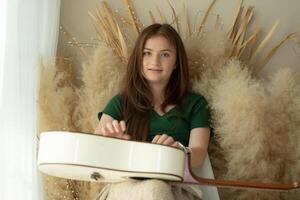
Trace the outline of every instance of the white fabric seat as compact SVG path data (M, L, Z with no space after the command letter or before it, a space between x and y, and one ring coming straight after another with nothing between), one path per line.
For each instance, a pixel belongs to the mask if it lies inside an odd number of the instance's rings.
M214 176L211 164L209 157L209 155L207 154L204 161L203 165L200 167L196 167L192 169L194 174L200 177L214 179ZM218 192L217 187L201 185L200 185L196 187L200 187L203 193L203 200L220 200L220 198Z

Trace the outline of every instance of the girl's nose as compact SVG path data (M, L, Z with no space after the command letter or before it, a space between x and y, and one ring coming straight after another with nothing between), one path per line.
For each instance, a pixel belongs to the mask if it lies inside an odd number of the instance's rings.
M160 54L154 54L152 58L152 64L156 66L160 66L161 63Z

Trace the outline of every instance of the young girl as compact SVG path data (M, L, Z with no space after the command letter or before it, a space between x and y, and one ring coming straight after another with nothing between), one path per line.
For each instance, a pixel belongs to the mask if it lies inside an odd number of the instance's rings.
M183 43L176 30L167 24L152 24L144 29L137 39L136 43L128 62L126 75L126 79L124 87L120 93L111 99L99 116L100 121L94 133L101 135L139 141L148 141L153 143L167 145L179 148L178 142L186 146L190 147L192 166L197 166L201 165L206 155L210 136L210 115L208 105L203 96L193 93L189 91L189 81L188 62ZM105 194L108 197L113 195ZM161 185L165 183L156 183ZM199 198L194 195L195 199Z

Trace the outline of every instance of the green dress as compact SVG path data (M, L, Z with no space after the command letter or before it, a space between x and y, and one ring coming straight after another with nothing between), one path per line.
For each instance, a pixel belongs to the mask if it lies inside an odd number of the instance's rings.
M149 113L149 130L147 138L147 141L151 142L155 135L160 134L166 134L173 137L175 141L180 141L183 145L188 146L190 134L191 130L195 128L202 127L210 127L211 118L209 109L208 104L204 97L198 94L193 93L189 93L185 97L181 103L162 115L158 114L153 108ZM119 121L123 119L122 114L122 95L115 95L109 102L104 109L103 112L104 113ZM100 118L102 112L97 116Z

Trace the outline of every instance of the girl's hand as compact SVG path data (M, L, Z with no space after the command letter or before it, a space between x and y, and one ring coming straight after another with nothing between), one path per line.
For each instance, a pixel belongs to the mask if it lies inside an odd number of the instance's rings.
M162 135L157 135L153 138L152 143L165 145L174 147L179 148L180 148L180 145L179 147L178 142L173 139L174 138L165 134Z
M129 140L130 139L130 135L126 134L125 133L126 128L125 121L120 121L114 120L111 122L109 122L102 126L100 131L100 135L112 137L118 138L125 139Z

